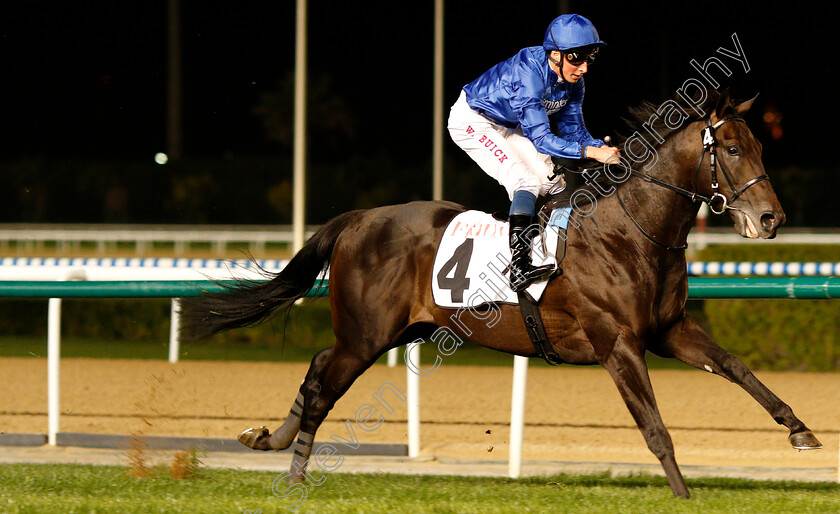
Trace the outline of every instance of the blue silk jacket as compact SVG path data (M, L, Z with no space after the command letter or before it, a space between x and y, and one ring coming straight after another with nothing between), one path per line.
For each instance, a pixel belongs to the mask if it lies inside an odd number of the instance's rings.
M586 129L582 113L582 103L584 95L584 78L574 84L563 82L550 67L544 49L540 47L529 47L521 50L511 58L494 66L464 88L468 103L472 109L499 124L511 129L521 126L523 133L535 146L540 153L563 158L580 159L584 146L603 146L605 142L593 138Z

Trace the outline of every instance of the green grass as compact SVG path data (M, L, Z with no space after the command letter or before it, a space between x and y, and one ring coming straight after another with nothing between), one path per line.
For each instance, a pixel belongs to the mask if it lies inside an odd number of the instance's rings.
M316 350L289 344L282 347L257 344L210 344L188 343L181 344L179 359L184 361L201 360L244 361L273 361L306 362L310 361ZM71 358L159 359L168 359L169 345L168 341L112 341L76 337L61 339L61 356ZM46 357L47 346L45 337L28 337L0 337L0 357Z
M558 476L518 479L436 476L411 476L380 474L349 474L333 473L314 477L324 481L320 486L308 485L306 498L296 512L447 512L470 513L501 512L611 512L631 513L674 512L836 512L840 506L840 485L825 483L767 482L727 479L688 480L692 500L680 500L673 497L664 478L641 476L611 478L605 475ZM272 484L279 473L203 469L197 478L177 480L166 477L139 479L126 476L126 468L110 466L0 464L0 511L13 513L138 512L208 513L289 512L285 506L300 498L299 494L277 497L272 492ZM288 486L280 485L276 490L283 491Z
M288 343L282 346L253 344L235 345L188 343L181 346L179 359L183 361L237 361L310 362L318 348L303 347ZM163 359L168 359L168 342L156 341L130 341L118 342L77 338L62 338L61 356L65 358ZM508 354L466 343L451 356L442 356L442 365L511 366L514 358ZM0 357L47 357L47 345L44 337L0 337ZM673 359L661 358L648 353L646 357L650 369L694 369ZM421 367L430 367L435 361L434 345L421 347ZM535 358L530 360L530 366L541 367L551 367L547 362ZM399 352L399 363L403 364L405 346ZM388 357L382 356L378 362L385 363Z
M320 347L300 346L287 339L284 345L274 345L254 343L245 344L229 343L225 344L189 343L181 345L179 359L185 361L211 360L236 361L309 362ZM62 338L61 357L73 358L168 359L168 341L125 341L119 342L82 338ZM513 356L466 343L452 355L443 357L445 365L512 366ZM46 337L0 337L0 357L46 357ZM433 365L437 353L433 344L421 346L421 362L424 368ZM549 366L545 362L532 358L532 366ZM400 349L399 360L401 364L405 347ZM387 357L383 356L379 362L385 362Z
M283 346L253 343L247 344L222 344L190 343L181 345L179 359L183 361L203 361L207 360L224 361L310 362L319 347L298 346L287 340ZM62 338L61 357L68 358L163 359L168 359L168 341L125 341L119 342L82 338ZM511 355L477 346L467 342L450 356L441 356L443 365L511 366L514 360ZM0 357L46 357L47 346L45 337L0 337ZM648 353L647 358L650 369L694 369L673 359L664 359ZM427 368L434 364L437 352L433 344L421 346L421 366ZM532 367L552 367L543 360L534 358L529 362ZM405 346L399 352L399 363L403 364ZM382 356L378 362L385 363L388 357Z
M169 319L169 300L64 300L62 307L62 357L141 359L168 359ZM199 342L181 344L179 359L186 360L309 362L318 350L329 347L334 343L329 302L325 299L319 299L292 310L284 327L282 318L262 326L229 331ZM46 300L0 300L0 325L7 325L0 337L0 357L46 357ZM466 341L453 355L441 356L444 365L512 366L512 355L480 347ZM672 359L662 359L649 354L648 364L655 369L684 369L688 367ZM433 364L438 353L434 343L421 345L421 365L426 368ZM696 302L688 302L694 316L702 315L702 305ZM549 367L544 360L533 358L530 366ZM399 360L404 360L402 347ZM385 362L385 356L379 362Z

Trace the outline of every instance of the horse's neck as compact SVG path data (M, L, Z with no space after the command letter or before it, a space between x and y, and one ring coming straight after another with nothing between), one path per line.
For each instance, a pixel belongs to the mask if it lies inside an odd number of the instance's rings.
M699 204L691 202L688 198L678 193L656 184L647 182L635 177L626 188L621 188L617 193L624 203L628 211L641 226L646 227L646 232L658 241L671 246L679 246L684 244L698 212ZM671 177L663 178L663 165L657 165L649 171L651 175L685 190L692 190L690 183L676 180Z
M659 185L644 180L638 177L630 177L626 182L617 188L615 201L609 203L607 217L613 222L619 222L626 237L640 240L641 244L635 246L642 251L648 250L651 256L662 254L662 247L651 241L643 234L642 230L662 245L678 247L686 243L687 237L697 215L699 204L692 202L684 196ZM658 158L656 163L644 172L662 181L689 191L693 191L692 177L696 163L691 155L684 135L675 134L658 148ZM619 198L626 208L627 214L618 202ZM642 172L642 164L634 165ZM674 253L670 250L666 255ZM635 226L633 219L639 226Z

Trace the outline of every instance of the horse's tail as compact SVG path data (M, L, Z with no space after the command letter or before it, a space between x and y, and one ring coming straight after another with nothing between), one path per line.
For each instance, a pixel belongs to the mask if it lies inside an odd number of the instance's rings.
M331 256L338 237L345 228L364 211L353 211L341 215L328 222L309 239L303 247L278 274L265 273L273 278L268 281L240 281L233 285L225 285L227 291L202 294L196 297L181 299L181 334L184 340L200 340L222 331L259 324L286 310L313 288L317 279L329 266Z

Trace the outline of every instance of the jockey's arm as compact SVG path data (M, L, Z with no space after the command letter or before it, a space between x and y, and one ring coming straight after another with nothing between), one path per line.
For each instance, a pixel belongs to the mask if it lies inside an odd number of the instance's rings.
M580 141L582 146L581 158L592 159L604 163L615 156L621 156L617 148L608 146L604 141L593 138L585 126L582 111L582 105L584 93L584 84L580 83L574 88L570 98L570 102L558 116L556 127L558 133L562 138Z

